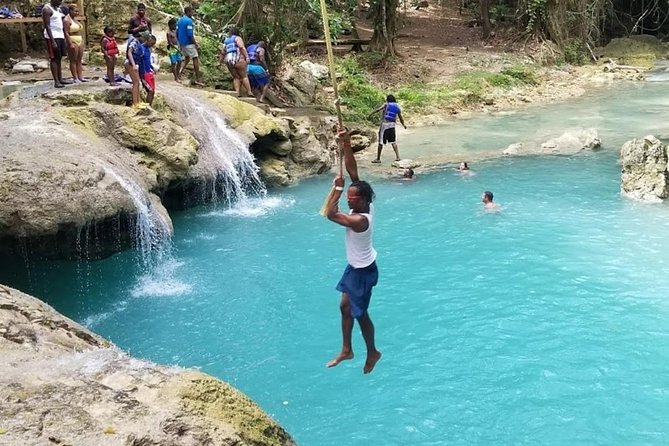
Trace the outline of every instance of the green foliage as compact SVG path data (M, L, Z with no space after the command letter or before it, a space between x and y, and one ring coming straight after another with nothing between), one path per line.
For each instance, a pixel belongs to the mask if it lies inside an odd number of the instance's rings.
M541 27L546 19L546 13L548 0L526 0L526 12L529 18L528 23L526 29L527 32L531 32Z
M588 62L588 55L586 46L582 40L576 39L570 39L563 44L563 50L565 62L575 65L582 65Z
M379 117L366 118L368 114L385 100L385 96L383 92L372 84L355 57L350 56L341 59L336 71L341 75L338 86L340 96L342 100L344 119L348 121L376 123Z
M502 74L517 80L522 84L533 85L538 85L539 81L537 75L535 71L531 66L525 65L512 65L514 66L507 67L502 70L501 73Z
M537 75L531 66L515 65L508 67L497 73L482 71L472 71L458 75L450 85L428 85L416 82L398 86L394 91L384 91L372 84L365 72L364 67L369 61L369 54L365 55L348 56L340 60L337 71L340 76L339 83L339 93L342 99L344 120L372 124L378 123L378 116L366 117L370 112L383 103L387 94L393 93L407 115L414 113L422 114L435 113L442 113L445 108L483 103L494 89L508 89L525 85L534 85L538 83ZM372 60L384 60L371 55Z

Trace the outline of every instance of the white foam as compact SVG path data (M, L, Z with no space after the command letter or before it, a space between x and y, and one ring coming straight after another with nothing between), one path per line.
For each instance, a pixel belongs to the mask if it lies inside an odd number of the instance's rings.
M295 203L295 199L277 196L272 197L256 198L250 198L239 201L228 209L217 211L213 211L203 215L208 217L215 216L228 216L246 218L255 218L267 215L272 213L279 209L284 209L292 207Z
M184 265L184 262L179 262L171 259L157 265L149 272L140 277L137 284L131 291L131 295L136 298L141 297L171 297L180 296L188 294L192 291L192 285L175 277L176 271Z
M81 322L86 328L91 329L108 319L113 315L120 312L125 310L127 307L127 301L120 301L115 308L111 311L101 313L88 316Z

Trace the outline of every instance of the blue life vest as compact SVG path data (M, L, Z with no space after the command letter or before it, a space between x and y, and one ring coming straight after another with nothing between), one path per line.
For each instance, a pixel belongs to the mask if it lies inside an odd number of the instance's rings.
M253 62L259 59L257 57L256 51L258 47L258 44L253 44L247 47L247 51L249 59L249 61Z
M399 114L401 110L398 104L394 102L388 102L385 111L384 120L386 121L395 122L396 120L397 115Z
M233 35L230 36L224 40L225 50L226 48L226 53L234 53L238 51L238 49L236 41L237 36Z

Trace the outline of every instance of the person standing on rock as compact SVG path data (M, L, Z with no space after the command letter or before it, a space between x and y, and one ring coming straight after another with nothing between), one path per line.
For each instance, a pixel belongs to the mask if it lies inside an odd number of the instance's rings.
M151 20L145 15L146 7L142 2L137 5L137 11L135 16L130 19L128 26L128 32L129 36L137 36L139 33L149 31L147 32L152 33L152 27Z
M378 271L376 263L377 253L372 244L374 213L372 202L374 198L374 191L368 183L359 179L349 133L344 129L340 129L337 140L343 153L346 168L352 181L347 191L347 200L350 213L341 212L337 206L344 189L345 179L338 173L334 180L334 191L328 198L325 212L328 219L346 228L345 237L346 254L348 263L336 289L342 292L340 305L342 338L342 348L339 354L325 365L329 368L334 367L343 361L353 359L354 355L351 342L354 319L358 321L367 349L367 356L362 372L366 374L372 372L382 353L375 348L375 329L368 312L373 287L378 283Z
M380 157L384 144L391 143L396 156L395 161L400 161L399 150L396 141L396 134L395 129L397 118L405 129L407 128L405 124L401 113L401 109L393 95L388 95L385 102L369 114L368 118L382 110L383 118L380 125L378 139L377 158L371 162L374 163L381 163Z
M241 97L242 93L241 88L245 88L249 97L253 96L247 72L247 67L249 60L249 56L246 49L237 27L234 26L229 29L229 36L223 40L224 46L220 54L220 63L225 63L233 79L233 87L236 94Z
M258 102L263 103L270 85L270 75L266 61L266 44L262 41L259 42L251 45L247 48L247 52L249 60L247 67L247 73L250 86L254 93Z
M75 19L79 12L77 5L72 4L68 6L65 5L61 6L61 12L65 15L63 20L64 26L64 32L68 49L69 68L73 78L73 83L89 82L83 75L83 59L84 49L82 32L84 27Z
M179 18L177 22L177 38L181 53L185 59L178 77L181 78L181 75L192 58L195 77L195 85L201 86L205 85L201 81L201 76L200 72L198 51L199 47L195 38L195 27L193 19L193 9L191 5L184 8L184 15Z
M54 88L63 88L65 84L70 84L73 82L63 80L62 75L62 59L67 53L67 48L65 40L64 27L63 19L64 15L59 8L63 0L52 0L44 6L42 10L42 18L44 31L43 33L47 47L47 52L50 62L50 68L54 83Z

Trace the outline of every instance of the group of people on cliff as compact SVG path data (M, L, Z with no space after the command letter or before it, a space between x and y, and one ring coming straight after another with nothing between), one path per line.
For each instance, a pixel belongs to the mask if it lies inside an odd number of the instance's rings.
M152 48L158 39L152 33L152 22L146 14L146 6L139 2L135 15L128 21L128 37L123 65L123 75L115 75L115 68L120 52L115 29L109 25L104 28L100 44L107 70L105 80L112 86L118 86L123 79L132 83L132 106L140 105L140 92L142 85L146 91L146 102L152 103L156 87L155 76L156 66L152 61ZM76 5L64 6L61 0L52 0L43 7L42 14L45 41L55 88L62 88L68 84L86 82L82 72L82 62L84 49L83 28L76 18L79 12ZM235 92L241 97L243 90L260 102L264 101L270 85L267 45L262 41L255 41L246 47L238 29L234 26L229 28L220 53L220 63L226 65L232 77ZM181 82L184 71L192 59L195 86L203 86L199 55L200 48L195 33L194 8L186 5L181 16L169 20L166 34L167 48L172 73L176 82ZM64 56L69 58L73 80L63 79L61 64Z

